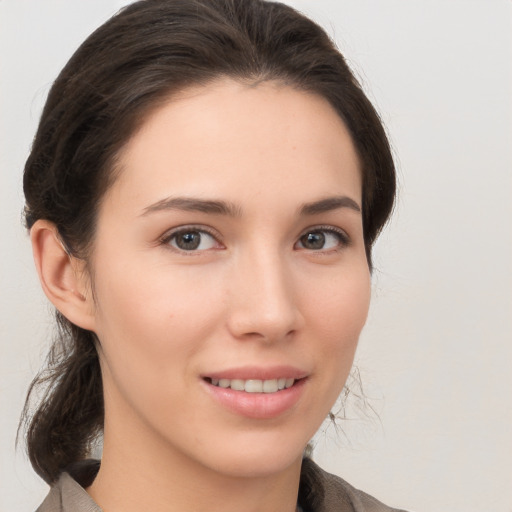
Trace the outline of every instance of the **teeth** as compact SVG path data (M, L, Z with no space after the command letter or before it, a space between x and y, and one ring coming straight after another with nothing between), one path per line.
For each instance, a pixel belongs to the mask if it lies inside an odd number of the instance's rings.
M272 393L289 388L294 384L295 379L291 378L280 378L278 379L264 380L248 379L250 380L234 379L211 379L211 384L223 388L230 388L239 391L244 391L250 393Z
M244 391L245 391L249 393L262 393L263 391L263 381L259 380L247 380L246 382L245 380Z
M266 393L273 393L277 391L278 391L278 384L277 380L265 380L267 381L263 381L262 388L263 386L263 392Z
M244 381L240 379L232 379L231 382L230 386L231 388L232 389L240 391L244 391Z

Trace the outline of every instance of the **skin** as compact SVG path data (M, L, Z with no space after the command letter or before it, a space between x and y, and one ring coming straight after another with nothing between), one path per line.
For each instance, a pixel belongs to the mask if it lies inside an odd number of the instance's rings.
M272 81L250 86L224 78L208 86L186 90L153 113L122 150L119 176L102 200L88 275L82 263L64 255L52 225L40 220L31 231L36 262L46 294L71 321L97 333L105 396L104 452L100 472L88 491L105 511L166 510L295 511L302 452L339 395L350 370L361 329L366 319L370 295L370 276L364 248L361 211L361 173L353 143L341 119L323 98ZM254 418L229 410L213 398L203 376L240 367L265 368L283 364L299 369L305 376L297 401L282 413L270 418ZM228 213L196 211L186 202L168 202L179 197L228 203ZM180 250L177 228L202 238L197 250ZM316 210L303 206L334 197L345 199ZM303 235L325 236L324 247L311 246Z

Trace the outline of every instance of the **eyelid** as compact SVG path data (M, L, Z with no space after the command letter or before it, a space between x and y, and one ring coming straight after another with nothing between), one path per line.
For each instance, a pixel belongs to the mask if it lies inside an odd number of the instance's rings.
M346 231L338 227L331 225L315 225L307 228L302 231L298 238L296 243L298 243L302 237L308 233L315 232L322 232L333 233L339 237L340 241L340 246L337 248L338 250L342 248L350 245L352 241L350 237ZM334 250L326 250L319 249L311 252L319 253L326 252L331 252ZM309 249L303 248L304 251Z
M177 252L190 255L199 254L210 249L202 251L187 251L181 250L170 245L170 240L175 236L184 232L195 231L206 234L212 237L221 245L223 245L222 236L215 230L209 226L201 225L191 224L178 226L168 230L158 239L159 244L163 245ZM351 240L346 231L338 227L331 225L313 225L303 230L299 235L297 241L294 246L299 242L301 237L310 232L323 232L332 233L338 236L340 241L340 249L351 244ZM320 249L312 252L320 253L325 252L332 252L332 250L324 251ZM305 248L299 248L303 250L309 250Z
M214 238L218 244L223 246L222 237L218 232L209 226L191 224L189 225L181 225L166 231L163 235L159 237L158 241L160 245L163 245L172 250L181 254L193 255L197 255L212 249L208 249L196 251L189 251L181 250L170 245L170 240L177 235L188 232L195 231L206 234Z

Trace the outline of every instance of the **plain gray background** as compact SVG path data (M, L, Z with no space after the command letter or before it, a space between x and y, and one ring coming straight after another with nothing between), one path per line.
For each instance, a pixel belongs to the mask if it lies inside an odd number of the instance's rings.
M334 37L382 115L393 142L400 174L400 194L394 219L376 246L372 310L356 356L369 406L360 412L361 401L348 402L347 420L339 422L340 432L328 426L316 439L316 458L322 465L385 502L411 510L434 512L510 512L512 508L512 169L512 2L507 0L289 0L291 4L316 18ZM108 0L0 0L0 227L1 231L0 300L0 511L35 510L48 488L34 475L21 448L15 453L14 444L17 423L27 386L43 360L51 333L50 309L39 288L26 235L21 225L22 204L21 175L43 102L53 79L81 41L96 27L127 2Z

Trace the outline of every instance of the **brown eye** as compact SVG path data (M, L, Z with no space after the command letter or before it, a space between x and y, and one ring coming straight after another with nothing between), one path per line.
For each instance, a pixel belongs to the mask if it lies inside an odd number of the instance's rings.
M213 236L203 231L195 230L183 230L172 235L168 240L169 245L177 249L184 251L198 251L207 250L215 247L217 242Z
M304 248L314 250L322 249L324 247L326 238L323 232L312 232L304 235L300 238L300 242Z
M332 229L317 229L304 233L299 239L297 243L299 248L313 251L324 250L331 250L348 245L348 239L345 234Z

